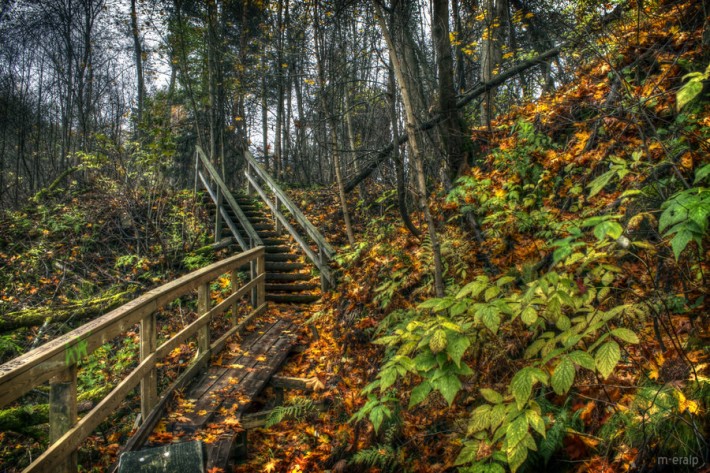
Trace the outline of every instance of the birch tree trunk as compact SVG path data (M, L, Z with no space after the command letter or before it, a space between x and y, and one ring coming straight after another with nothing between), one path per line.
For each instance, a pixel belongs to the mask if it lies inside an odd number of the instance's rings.
M429 207L427 190L420 144L420 137L417 133L416 117L409 88L404 73L404 66L397 54L397 50L384 18L382 9L376 0L372 0L376 18L388 47L389 54L398 83L405 111L410 145L414 164L419 195L419 204L428 226L428 232L431 242L434 267L435 291L437 297L444 297L443 273L441 256L440 245L433 218ZM409 64L410 68L414 65Z

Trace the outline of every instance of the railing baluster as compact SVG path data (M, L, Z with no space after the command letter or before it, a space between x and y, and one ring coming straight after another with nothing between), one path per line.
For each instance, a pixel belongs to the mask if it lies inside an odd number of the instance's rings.
M141 381L140 389L141 397L141 418L143 422L157 403L158 396L157 387L157 370L154 366L145 377ZM141 362L155 352L157 343L156 322L156 314L152 313L141 320L140 333L140 358Z
M324 269L327 267L328 261L327 256L325 252L323 247L319 245L317 250L319 250L318 255L320 261L321 269L320 275L321 283L321 288L323 292L327 291L330 287L330 282L326 276Z
M199 286L198 291L198 317L208 312L210 308L210 287L209 283L204 283ZM198 353L198 357L209 351L210 347L210 333L209 322L202 327L197 331ZM205 358L203 363L206 365L209 360Z
M263 275L262 279L257 283L257 292L255 308L261 307L261 305L265 303L265 297L266 293L265 288L265 250L262 248L261 252L256 261L256 276L258 277Z
M72 427L76 424L78 415L77 406L77 367L76 363L72 363L50 381L49 408L49 436L52 443L58 440ZM75 450L65 458L66 459L55 466L58 473L73 473L77 471L77 454Z
M246 195L250 196L251 194L252 196L252 188L250 183L248 179L246 181ZM247 167L246 171L247 175L251 175L251 163L250 165L247 161Z
M256 261L252 260L250 263L250 280L255 279L258 273L258 267ZM258 288L254 287L251 291L251 303L254 308L258 307Z
M223 204L223 194L219 186L216 187L217 193L216 211L215 222L215 242L219 242L221 240L222 228L222 218L220 210Z
M274 194L275 200L275 209L273 212L273 218L275 222L275 231L277 234L281 234L283 230L283 226L279 218L278 217L277 213L281 211L281 204L278 195Z
M231 282L232 294L236 293L239 290L238 281L239 283L238 272L235 268L235 270L231 271ZM231 309L232 321L232 326L236 326L238 322L237 309L238 305L236 301L232 305Z

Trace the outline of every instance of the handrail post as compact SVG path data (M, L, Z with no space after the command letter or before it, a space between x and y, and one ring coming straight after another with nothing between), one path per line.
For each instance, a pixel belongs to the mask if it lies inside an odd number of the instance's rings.
M238 292L239 288L238 284L239 280L238 272L236 269L231 271L230 276L231 282L232 294ZM232 305L231 309L232 321L232 325L233 327L237 325L238 321L237 309L238 305L236 301Z
M256 278L258 274L258 257L257 260L250 260L250 281ZM253 287L251 291L251 304L254 308L258 307L258 287Z
M144 421L157 403L158 398L157 379L157 370L154 366L141 381L140 389L141 399L141 420ZM140 332L140 356L141 362L155 352L157 345L156 320L156 314L152 313L141 319Z
M246 181L246 189L245 191L247 196L253 195L252 194L253 190L250 182L248 178ZM247 175L251 176L252 174L252 168L251 164L247 161L247 170L246 168Z
M321 288L323 292L327 291L330 287L330 283L326 277L324 268L328 266L327 258L323 247L319 245L318 248L319 251L318 254L320 266L319 268L320 270Z
M195 152L195 172L194 187L194 191L195 197L197 194L198 182L199 162L199 155L196 149Z
M283 231L283 226L280 220L276 214L281 211L281 202L277 194L274 194L275 200L275 209L273 212L273 217L275 224L275 232L280 235Z
M223 204L223 194L221 188L218 186L216 186L217 196L216 208L215 223L215 242L219 242L221 240L222 228L222 218L220 210Z
M72 363L59 374L50 381L49 406L49 436L52 443L58 440L71 428L76 424L78 415L77 406L77 367L76 363ZM56 466L57 472L64 473L73 473L77 471L77 454L75 450L65 460Z
M198 289L198 316L201 316L207 313L210 309L210 286L208 282L200 285ZM197 334L198 356L200 357L210 350L210 335L209 322L198 330ZM206 357L203 362L205 365L209 361Z
M265 302L265 270L265 251L262 247L262 250L256 261L256 273L257 277L263 276L257 284L257 290L256 303L255 308L261 307Z

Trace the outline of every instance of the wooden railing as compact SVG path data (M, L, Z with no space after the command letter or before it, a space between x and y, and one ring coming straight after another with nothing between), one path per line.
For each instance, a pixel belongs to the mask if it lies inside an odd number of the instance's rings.
M215 225L215 241L219 241L221 237L222 222L226 223L236 240L244 251L254 247L263 245L262 241L231 193L221 177L200 147L196 145L196 176L201 182L214 202L217 209ZM247 241L238 229L224 206L224 199L234 213L239 223L246 233ZM202 172L203 167L207 175Z
M333 273L330 268L329 263L335 254L334 248L326 241L324 237L306 217L266 171L260 165L249 151L245 149L244 156L247 163L245 174L247 181L247 192L256 191L260 198L265 202L272 212L277 225L281 226L286 229L301 247L307 256L319 270L321 275L321 282L324 289L335 284ZM303 235L295 228L281 211L282 205L287 210L302 229L304 233ZM262 181L272 194L273 202L260 183ZM306 240L307 235L318 250L314 250Z
M242 329L254 317L265 309L265 252L263 247L257 247L189 274L148 292L136 299L46 344L0 366L0 408L46 382L50 382L49 406L50 438L51 444L47 450L26 468L25 472L76 471L76 450L92 431L112 413L134 388L140 385L141 415L144 420L150 417L152 411L178 384L193 377L206 367L211 354L221 351L230 337ZM104 344L136 326L140 324L140 362L110 393L82 418L77 421L77 366L82 359ZM157 347L156 310L196 289L198 293L197 309L198 318ZM159 396L156 363L193 336L197 342L197 354L185 372ZM230 273L232 294L212 308L210 283L226 273ZM209 322L231 308L232 312L231 328L212 344ZM241 321L236 320L238 300L251 291L254 309ZM255 261L256 273L249 282L237 288L238 269Z

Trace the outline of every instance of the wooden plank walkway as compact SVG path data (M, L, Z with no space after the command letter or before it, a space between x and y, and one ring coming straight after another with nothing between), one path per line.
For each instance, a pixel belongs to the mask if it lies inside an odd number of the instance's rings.
M166 413L153 432L142 445L136 444L131 446L131 450L140 450L172 443L185 442L197 439L205 442L206 460L206 470L217 467L226 471L235 458L246 453L246 433L241 427L239 421L252 404L253 400L265 387L286 358L296 341L296 326L289 320L279 319L275 321L257 321L253 330L245 334L241 341L228 342L224 351L216 356L208 370L190 386L170 412Z

